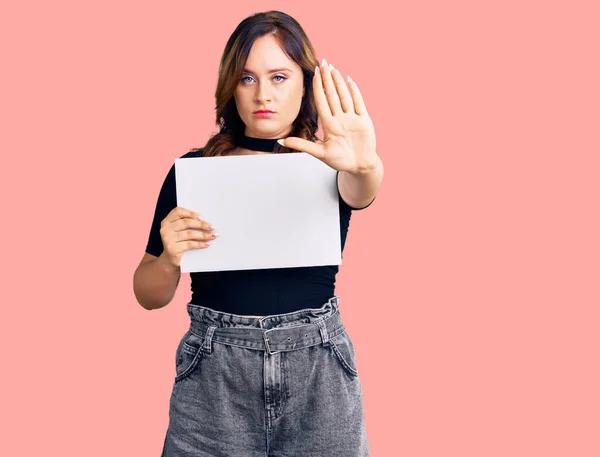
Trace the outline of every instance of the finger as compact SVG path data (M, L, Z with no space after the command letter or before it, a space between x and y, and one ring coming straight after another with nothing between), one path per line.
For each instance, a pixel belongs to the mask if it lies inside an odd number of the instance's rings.
M176 233L175 238L176 242L189 241L207 241L216 239L215 233L213 233L191 229L183 230Z
M184 252L185 251L193 249L201 249L209 247L211 243L209 241L205 241L187 240L188 241L184 241L178 242L177 248Z
M173 222L179 219L188 218L202 220L201 216L196 212L190 210L179 206L177 206L170 212L164 220L168 223Z
M362 96L358 87L356 83L348 75L348 80L350 91L351 92L354 104L354 111L359 115L368 115L367 109Z
M307 140L297 137L288 137L281 140L277 140L285 147L308 153L317 158L323 160L325 155L324 151L324 147L320 144Z
M348 88L348 86L344 81L343 77L340 72L331 65L331 75L337 89L337 91L341 104L342 110L346 113L350 113L354 114L355 110L353 101L352 96Z
M330 67L325 59L323 59L323 63L320 70L323 85L328 103L333 116L337 115L343 112L341 106L340 101L335 84L331 76L331 71Z
M183 218L185 219L180 219L172 223L174 227L173 230L178 231L184 230L190 228L199 229L209 231L211 231L217 227L203 220L199 220L188 218Z
M321 72L318 65L315 68L315 74L313 78L313 91L316 107L318 112L318 116L321 118L322 122L328 122L332 120L333 116L326 97L323 87Z

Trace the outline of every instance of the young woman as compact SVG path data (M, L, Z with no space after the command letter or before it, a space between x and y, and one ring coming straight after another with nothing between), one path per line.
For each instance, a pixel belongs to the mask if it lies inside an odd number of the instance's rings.
M352 341L343 324L339 312L340 297L333 294L338 265L326 266L191 273L192 300L186 306L192 323L176 348L175 377L170 403L169 420L162 457L206 456L249 457L282 456L340 457L369 456L369 449L364 418L362 390ZM340 230L343 251L352 211L367 208L374 200L383 178L383 164L375 149L375 131L355 82L345 82L339 72L323 60L320 68L312 46L301 27L293 18L276 10L250 16L240 23L228 41L221 62L216 95L218 133L210 138L205 146L180 157L307 152L338 171ZM161 187L145 254L134 275L134 292L140 304L150 310L168 305L179 283L181 254L190 249L207 249L218 234L198 213L177 206L174 164ZM315 135L321 118L325 139L320 143Z

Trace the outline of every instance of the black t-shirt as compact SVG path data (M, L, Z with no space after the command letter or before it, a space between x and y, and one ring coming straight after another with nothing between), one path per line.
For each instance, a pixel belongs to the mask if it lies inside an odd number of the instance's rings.
M335 278L339 269L339 265L321 266L204 272L190 272L192 294L191 303L207 307L219 311L244 315L266 315L293 312L301 309L319 307L335 295ZM160 223L177 204L176 193L175 168L173 163L160 190L145 252L159 257L164 250L160 232ZM364 209L371 205L375 199L363 208L352 208L342 199L338 189L340 219L341 249L344 249L352 211ZM180 158L202 157L203 148L185 154Z

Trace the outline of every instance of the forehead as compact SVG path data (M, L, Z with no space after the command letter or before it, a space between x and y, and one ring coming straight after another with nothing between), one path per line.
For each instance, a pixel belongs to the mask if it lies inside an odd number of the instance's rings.
M284 53L276 39L270 35L266 35L255 40L250 51L245 67L248 71L264 73L274 69L287 68L293 71L301 68Z

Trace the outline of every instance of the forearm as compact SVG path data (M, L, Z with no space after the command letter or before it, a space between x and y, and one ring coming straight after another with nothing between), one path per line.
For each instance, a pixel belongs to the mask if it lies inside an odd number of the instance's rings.
M354 203L354 207L363 207L369 204L375 197L383 181L384 169L382 159L378 156L374 156L376 157L371 164L353 173L345 171L339 172L339 182L340 188L344 187L344 194L349 196L349 200Z
M169 304L173 297L177 288L181 274L180 267L175 267L171 264L162 255L153 260L140 264L134 274L134 293L138 302L143 307L149 310L161 308Z

